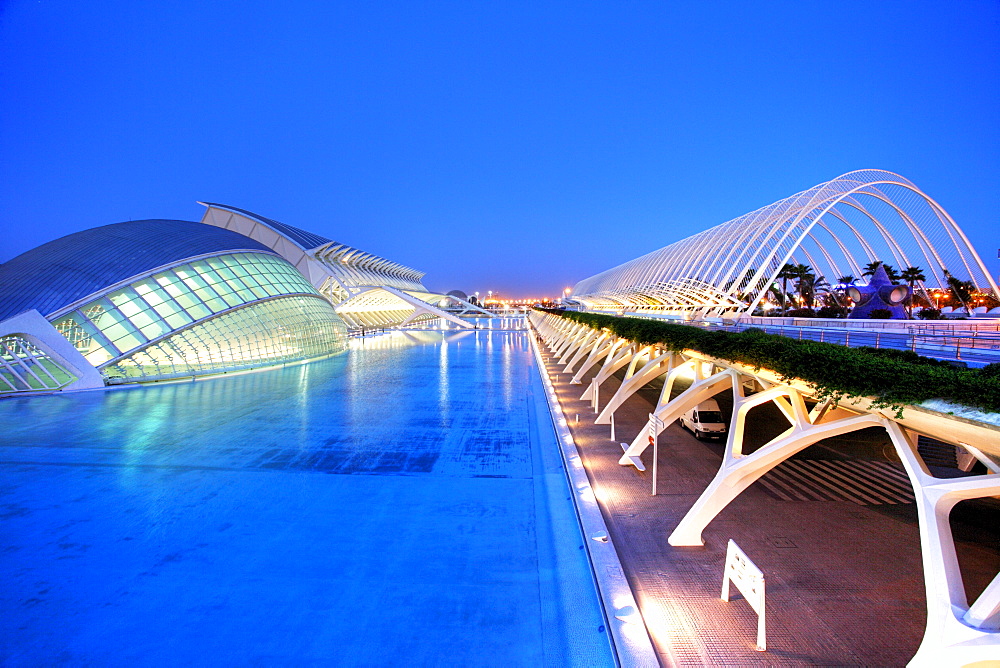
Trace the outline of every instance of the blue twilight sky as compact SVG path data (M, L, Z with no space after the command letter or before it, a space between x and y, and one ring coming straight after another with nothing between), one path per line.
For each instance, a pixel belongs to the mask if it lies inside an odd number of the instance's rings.
M239 206L421 269L431 289L496 290L511 296L553 295L578 280L853 169L879 168L902 173L942 204L969 235L995 277L1000 243L1000 5L994 0L838 2L292 2L99 2L0 0L0 262L61 235L98 225L140 218L201 219L200 199Z

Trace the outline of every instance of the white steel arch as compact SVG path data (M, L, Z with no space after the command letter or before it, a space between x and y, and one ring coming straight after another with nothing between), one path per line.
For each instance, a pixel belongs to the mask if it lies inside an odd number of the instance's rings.
M833 283L843 269L859 273L861 267L878 259L903 269L913 264L925 270L929 283L943 288L945 269L961 280L970 280L980 290L990 290L1000 299L1000 290L962 230L939 204L904 177L883 170L861 170L849 173L679 241L579 282L573 289L572 298L590 309L621 310L624 305L639 303L646 310L707 315L751 313L777 282L777 275L786 263L809 264L818 275Z

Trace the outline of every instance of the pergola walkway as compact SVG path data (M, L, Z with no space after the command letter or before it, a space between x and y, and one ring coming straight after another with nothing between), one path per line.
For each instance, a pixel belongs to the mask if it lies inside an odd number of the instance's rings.
M651 497L651 453L645 454L646 472L619 465L621 442L630 442L645 425L653 404L638 393L615 412L617 439L611 442L608 425L595 425L591 403L579 399L598 365L580 385L569 385L571 375L560 373L545 345L541 346L544 360L657 651L664 665L903 665L917 652L927 615L915 506L906 502L908 486L888 496L889 503L860 504L867 500L830 491L812 496L829 500L807 500L809 494L795 493L794 480L780 480L777 468L738 497L704 530L705 548L679 548L668 545L667 536L711 481L721 461L720 448L699 441L675 424L659 436L659 495ZM767 575L767 653L755 652L756 615L738 595L728 604L719 599L726 545L731 537ZM956 542L968 586L982 589L998 570L1000 551L987 537L969 532L975 542L964 541L956 530ZM891 479L891 464L858 460L849 465L879 469ZM613 376L602 385L601 396L610 397L620 384ZM799 478L809 481L810 469L796 462Z

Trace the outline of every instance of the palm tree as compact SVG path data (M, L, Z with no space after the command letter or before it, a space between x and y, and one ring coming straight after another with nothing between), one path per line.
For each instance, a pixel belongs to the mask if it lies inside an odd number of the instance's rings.
M952 294L962 305L966 312L972 314L968 306L968 302L971 298L972 293L975 289L975 285L970 281L963 281L952 275L948 270L944 270L944 274L948 285Z
M866 265L862 273L862 277L873 276L879 266L883 263L879 260L874 260Z
M829 285L824 276L817 276L810 272L800 277L797 286L798 290L806 308L813 308L817 294L829 291Z
M813 276L811 280L812 280L810 300L810 305L821 293L829 293L831 288L830 284L823 275L818 276Z
M804 300L804 296L802 289L803 281L809 281L810 277L815 278L812 269L809 265L801 264L795 265L793 270L794 276L797 280L796 289L798 291L799 295L800 306L804 306L808 307L808 304L803 304Z
M912 318L912 308L915 283L925 281L926 277L919 267L908 267L900 273L900 279L907 281L909 288L909 294L907 298L907 312L908 318Z
M787 309L786 305L787 299L787 280L797 278L796 265L786 263L776 277L782 280L782 291L781 295L782 307L782 315L784 316Z
M876 260L866 265L862 276L873 276L879 265L883 266L889 279L894 282L900 279L900 276L896 270L890 265L884 264L881 260Z

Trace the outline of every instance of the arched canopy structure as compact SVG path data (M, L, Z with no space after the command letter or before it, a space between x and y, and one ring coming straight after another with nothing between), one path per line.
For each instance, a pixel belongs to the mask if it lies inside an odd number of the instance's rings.
M906 178L880 170L854 171L729 221L579 282L571 297L588 308L713 314L753 312L778 280L778 274L786 263L808 265L831 284L844 275L860 278L866 265L877 260L901 268L920 267L927 277L926 285L946 286L945 270L960 280L971 280L979 290L990 290L1000 298L1000 291L965 235L943 208Z

